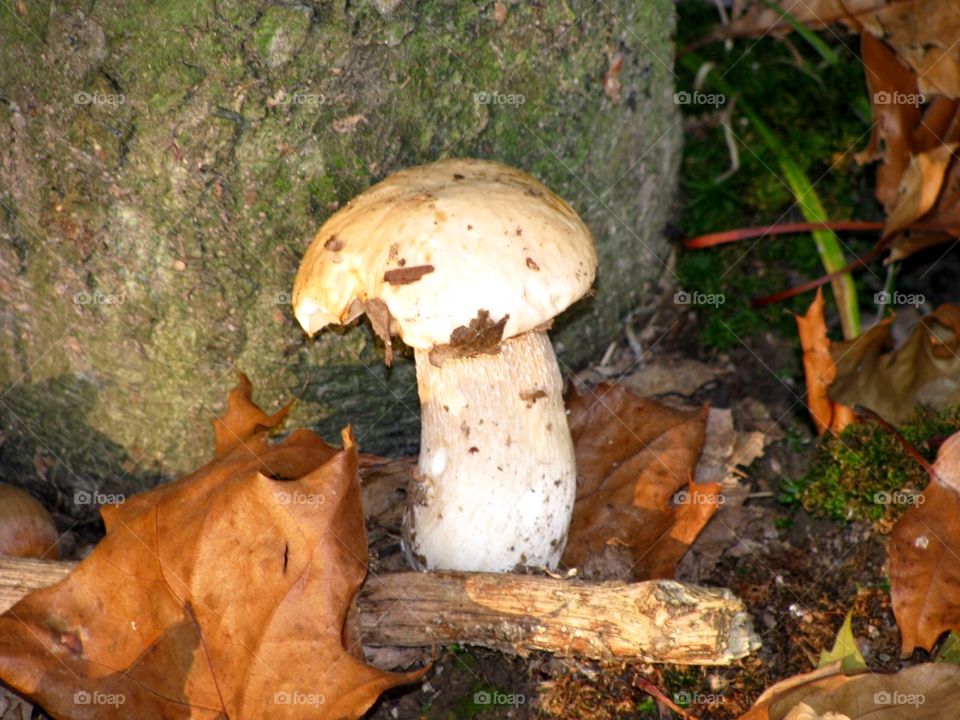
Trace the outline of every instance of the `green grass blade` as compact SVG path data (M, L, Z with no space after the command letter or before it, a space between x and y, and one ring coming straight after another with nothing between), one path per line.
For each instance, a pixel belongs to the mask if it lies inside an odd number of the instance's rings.
M784 10L775 3L770 0L762 0L767 7L777 12L786 23L799 35L830 65L834 66L838 64L840 60L839 56L814 32L802 24L790 13Z
M820 199L806 175L785 149L783 145L762 119L741 99L736 106L748 119L769 150L774 154L786 181L805 220L812 223L824 223L829 219ZM846 273L830 281L841 322L844 339L851 339L860 335L861 321L855 283L850 273ZM829 274L841 270L847 263L839 239L832 230L817 230L811 232L825 271ZM734 88L712 71L710 77L719 90L729 96L734 95ZM682 58L683 65L695 73L702 63L693 53Z

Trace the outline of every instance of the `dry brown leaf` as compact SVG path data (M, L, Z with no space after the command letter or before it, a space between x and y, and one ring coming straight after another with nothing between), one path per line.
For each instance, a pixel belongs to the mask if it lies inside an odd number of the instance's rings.
M952 160L948 167L933 208L922 218L923 222L943 228L942 230L931 230L915 229L899 233L892 244L886 263L901 260L925 248L935 246L960 236L960 163ZM951 100L954 110L955 128L950 129L950 137L960 126L960 114L956 113L960 103Z
M703 445L707 411L682 411L669 408L651 400L639 399L623 386L603 383L592 392L581 396L573 393L567 403L570 426L575 448L578 472L577 497L563 562L568 566L584 569L586 574L601 574L608 550L620 548L629 555L624 565L635 579L672 577L676 565L698 533L715 512L719 501L719 483L694 484L691 480Z
M897 2L873 3L879 8L876 12L860 14L859 19L871 34L892 46L918 77L920 92L928 96L941 95L953 98L960 98L960 46L956 43L960 35L960 14L955 0L902 0Z
M682 580L696 582L710 575L726 551L738 544L743 539L740 535L743 507L750 492L749 483L742 481L743 474L736 466L747 467L764 453L765 444L770 439L762 432L735 429L733 410L710 407L706 425L704 446L696 467L695 480L699 484L714 482L719 484L723 499L716 513L694 540L676 568L675 577ZM764 426L769 428L773 421L768 415ZM737 413L738 422L744 423L743 413Z
M853 674L843 674L838 663L790 678L767 689L753 706L740 720L892 720L941 720L960 716L960 695L956 691L960 676L960 667L942 663L919 664L892 674L865 671Z
M919 90L927 96L940 95L955 98L960 97L960 48L956 41L960 34L960 14L955 0L780 0L774 3L781 11L789 13L796 21L816 29L835 23L841 23L855 30L864 29L878 40L889 44L919 79ZM780 12L762 0L735 0L729 33L735 35L760 35L772 32L789 32L790 28Z
M148 717L183 718L358 718L384 690L412 679L415 675L386 673L361 663L345 629L348 608L366 573L367 550L357 474L357 452L350 430L343 431L344 450L335 450L309 431L296 431L276 446L267 442L264 431L244 431L264 425L248 404L249 386L243 379L221 424L244 442L222 450L214 461L190 475L102 511L108 534L65 581L31 594L0 617L0 678L59 718Z
M859 404L872 410L893 424L903 423L919 405L939 409L960 402L960 324L957 320L960 308L948 304L939 307L932 313L921 318L904 344L894 350L890 331L891 323L888 319L870 328L861 336L850 341L832 343L830 349L836 368L836 377L829 389L830 400L852 407Z
M917 504L903 515L893 529L889 551L891 593L895 617L901 631L903 656L910 655L917 646L930 650L943 633L952 630L960 632L960 434L955 434L944 443L939 451L930 482L922 495L917 497Z
M883 161L877 172L876 197L884 206L888 215L884 236L893 239L887 262L903 259L916 251L960 237L960 171L953 155L960 137L960 42L960 8L954 0L780 0L776 5L802 23L818 29L836 21L860 32L861 50L874 121L868 148L857 156L860 162ZM728 34L755 35L790 30L779 12L763 0L742 0L734 3L733 23ZM922 223L924 227L906 230L912 223Z
M876 199L889 210L897 201L900 180L908 165L910 155L914 150L913 133L921 124L920 103L906 100L919 97L916 76L901 63L894 52L886 45L868 33L861 33L861 50L874 123L868 148L857 157L860 162L869 162L879 158L884 161L877 170Z
M888 209L884 235L891 235L904 229L928 213L934 206L940 194L948 168L953 160L956 143L941 145L931 150L910 155L907 167L901 176L896 199Z
M657 395L675 394L688 397L694 394L707 383L712 382L732 371L731 367L709 365L691 358L675 357L656 357L644 362L641 368L619 379L620 383L626 386L640 397L651 397Z
M869 148L857 158L863 163L882 157L883 162L877 172L876 198L886 207L888 218L885 236L895 235L887 262L903 259L921 249L948 241L960 226L960 164L953 161L953 152L960 137L959 102L938 96L920 113L921 95L916 75L903 64L889 47L866 31L861 36L861 45L874 120ZM904 230L913 221L920 221L945 230L918 229ZM924 154L929 159L924 162L913 159ZM925 181L933 184L929 189L924 187Z
M216 441L215 457L220 457L236 446L259 433L278 426L286 416L293 403L289 403L272 416L267 416L252 400L252 384L244 373L238 371L238 385L229 393L225 415L212 420Z
M816 28L822 27L875 11L882 0L781 0L774 4L791 15L800 23ZM772 32L789 32L790 28L780 12L760 0L734 0L733 4L731 32L736 35L757 35Z
M831 343L827 335L824 311L823 289L819 289L805 316L796 316L800 342L802 346L808 408L819 435L829 430L838 432L854 421L854 413L850 408L831 400L828 391L836 376L836 368L830 351Z

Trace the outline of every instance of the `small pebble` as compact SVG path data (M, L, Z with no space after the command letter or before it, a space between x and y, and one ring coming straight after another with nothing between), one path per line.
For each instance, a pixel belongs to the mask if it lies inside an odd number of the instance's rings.
M716 673L713 673L708 676L708 681L711 692L722 692L730 685L726 678Z

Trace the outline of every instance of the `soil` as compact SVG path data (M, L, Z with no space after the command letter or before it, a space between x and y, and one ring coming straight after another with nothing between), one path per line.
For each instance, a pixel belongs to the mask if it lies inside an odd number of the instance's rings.
M705 576L683 580L730 588L747 604L764 647L755 654L728 667L680 667L564 661L539 654L522 660L479 649L442 648L423 686L401 687L382 697L367 716L375 720L471 718L669 718L678 717L644 690L646 680L669 698L682 701L691 716L711 720L735 719L745 712L767 686L815 667L821 652L830 648L847 612L853 611L853 631L870 669L895 670L901 667L899 634L892 614L886 579L886 537L877 527L862 523L845 524L813 517L803 510L785 507L776 500L781 479L803 475L816 444L803 400L802 369L798 352L771 332L748 340L727 354L704 350L699 344L699 314L675 303L668 292L659 306L637 315L625 329L623 339L592 367L626 368L625 375L658 357L693 358L717 368L732 369L682 400L719 408L742 407L746 398L762 405L771 419L764 431L769 441L763 456L744 471L751 493L735 529L738 541ZM635 352L638 337L645 352L638 366Z

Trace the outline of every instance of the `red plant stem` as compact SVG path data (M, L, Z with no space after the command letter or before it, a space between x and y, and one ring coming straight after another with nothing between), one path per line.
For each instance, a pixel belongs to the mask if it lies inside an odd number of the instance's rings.
M786 290L766 296L751 300L751 307L758 308L788 299L828 283L836 277L864 266L885 250L892 240L892 237L882 239L869 251L833 273L823 276Z
M877 231L883 229L885 223L877 221L833 221L824 223L815 223L801 222L749 227L698 236L684 241L684 247L688 249L698 249L735 242L742 240L770 235L776 235L800 233L823 229L845 231Z
M686 720L699 720L694 716L687 712L676 704L668 697L655 685L648 680L638 676L633 677L633 684L642 691L652 696L660 702L665 705Z
M932 482L936 477L936 473L932 464L928 462L912 444L894 427L886 420L876 412L863 406L858 405L854 407L854 411L860 421L864 421L869 420L874 422L893 437L900 444L901 448L925 470Z

